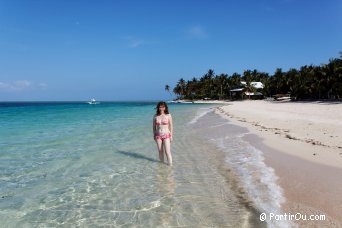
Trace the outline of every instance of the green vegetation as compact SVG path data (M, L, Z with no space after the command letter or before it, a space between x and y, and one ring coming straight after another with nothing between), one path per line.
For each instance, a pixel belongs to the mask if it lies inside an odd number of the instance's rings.
M285 73L279 67L273 75L255 70L245 70L242 75L235 73L231 75L225 74L216 75L212 69L198 79L194 77L192 80L185 81L182 77L177 83L173 90L178 99L230 99L231 94L229 90L242 87L241 81L245 81L244 90L250 92L256 92L255 88L251 86L251 82L263 82L264 88L260 91L267 97L279 94L290 94L292 100L315 99L342 99L342 52L340 52L340 58L330 59L328 64L323 64L319 66L302 66L299 70L295 69L291 69ZM165 89L170 92L170 86L166 85Z

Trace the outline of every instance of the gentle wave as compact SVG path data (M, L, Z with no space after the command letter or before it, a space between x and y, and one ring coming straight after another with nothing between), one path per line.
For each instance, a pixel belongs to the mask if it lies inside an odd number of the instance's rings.
M195 124L200 118L204 116L208 113L214 110L211 108L199 108L196 115L188 124Z
M260 212L278 214L282 214L281 208L281 204L285 202L282 189L277 183L278 178L273 169L265 164L264 159L263 152L254 147L243 138L249 133L245 130L234 125L214 113L204 112L203 109L197 117L196 120L202 119L197 123L202 124L203 135L221 151L225 154L225 161L227 166L233 169L238 176L241 184L249 199L253 202ZM293 225L288 221L267 221L269 227L290 227Z
M233 137L227 137L213 140L221 149L227 153L226 160L225 160L229 166L233 167L241 177L241 182L246 192L261 212L267 213L282 214L281 210L281 206L285 201L281 187L277 183L278 178L275 173L273 168L268 166L264 162L264 158L263 153L242 139L244 134ZM273 226L280 227L291 227L287 221L273 221L273 223L267 221L272 228Z

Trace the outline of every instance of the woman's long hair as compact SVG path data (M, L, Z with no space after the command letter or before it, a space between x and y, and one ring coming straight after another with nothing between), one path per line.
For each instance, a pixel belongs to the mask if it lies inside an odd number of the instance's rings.
M160 105L161 106L164 106L165 108L164 112L165 114L169 114L168 108L167 104L163 101L162 101L158 102L158 103L156 107L156 115L160 116L159 115L161 114L159 110Z

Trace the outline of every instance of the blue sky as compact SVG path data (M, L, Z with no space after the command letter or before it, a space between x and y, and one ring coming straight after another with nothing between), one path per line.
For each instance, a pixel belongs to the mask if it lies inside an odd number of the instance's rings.
M330 58L337 58L342 50L342 0L319 0L315 1L299 0L276 0L192 1L188 0L178 1L148 1L114 1L104 0L98 1L70 0L66 1L56 0L0 0L0 101L8 101L25 100L29 101L68 100L88 100L93 97L99 100L166 100L171 97L164 89L166 83L173 87L180 78L189 79L202 76L211 68L216 74L242 72L247 69L258 69L272 74L278 67L286 70L304 65L327 63Z

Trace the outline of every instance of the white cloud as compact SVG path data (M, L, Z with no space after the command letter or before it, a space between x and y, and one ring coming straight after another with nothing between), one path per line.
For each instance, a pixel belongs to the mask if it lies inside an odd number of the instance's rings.
M47 89L48 85L45 83L38 83L38 87L41 89L45 89L43 90Z
M24 89L32 86L32 83L30 81L26 80L17 80L19 81L15 81L13 84L14 88L20 89Z
M131 48L136 48L142 45L144 42L143 40L133 37L130 36L128 37L123 38L128 42L128 47Z
M32 89L45 89L47 88L47 84L45 83L39 83L37 84L27 80L15 80L17 81L9 82L0 82L0 91L13 92L22 91Z
M208 37L208 35L205 29L201 26L197 26L199 25L195 26L194 26L188 29L186 32L187 37L193 39L203 39Z
M134 48L135 48L141 45L142 43L142 41L138 40L134 40L136 41L132 41L130 45L129 46L129 47Z

